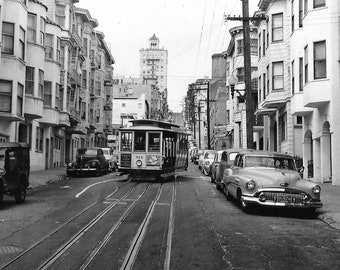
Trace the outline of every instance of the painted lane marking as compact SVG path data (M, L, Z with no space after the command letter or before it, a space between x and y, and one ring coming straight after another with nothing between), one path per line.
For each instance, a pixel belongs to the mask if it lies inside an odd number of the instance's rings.
M113 179L109 180L107 180L99 182L92 184L84 189L79 193L76 195L74 196L77 198L81 197L79 196L81 195L89 189L93 187L94 186L99 185L97 184L102 184L107 182L118 181L115 179L111 180Z

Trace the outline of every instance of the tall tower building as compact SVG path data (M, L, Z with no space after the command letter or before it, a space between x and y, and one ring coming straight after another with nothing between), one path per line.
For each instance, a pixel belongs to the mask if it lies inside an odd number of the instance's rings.
M160 49L159 43L160 44L159 40L154 34L149 40L149 47L146 49L140 49L140 77L147 81L151 80L152 81L156 80L156 85L161 92L167 89L167 74L168 56L168 52L163 48Z

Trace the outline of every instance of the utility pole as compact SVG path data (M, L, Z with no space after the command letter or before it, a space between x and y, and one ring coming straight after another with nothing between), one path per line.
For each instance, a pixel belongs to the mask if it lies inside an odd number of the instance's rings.
M209 90L210 85L209 80L207 83L207 142L208 150L212 149L210 147L210 93L209 95L210 89Z
M262 20L266 18L264 16L254 17L249 17L249 0L242 0L242 13L243 17L233 17L227 16L225 20L239 20L243 22L243 32L244 54L244 65L245 87L246 115L246 122L247 144L247 149L254 149L253 136L254 116L254 112L255 108L254 103L251 86L251 65L250 42L250 31L249 20Z

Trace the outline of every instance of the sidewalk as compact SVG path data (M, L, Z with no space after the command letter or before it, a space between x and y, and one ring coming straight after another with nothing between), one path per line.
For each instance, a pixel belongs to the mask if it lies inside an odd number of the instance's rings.
M323 206L321 209L317 209L315 213L319 213L318 218L326 223L330 226L340 231L340 186L334 186L330 183L318 183L321 187L321 201L323 202ZM60 181L66 179L66 167L57 167L52 169L30 172L30 184L29 188L35 188L42 185L46 185L53 182Z

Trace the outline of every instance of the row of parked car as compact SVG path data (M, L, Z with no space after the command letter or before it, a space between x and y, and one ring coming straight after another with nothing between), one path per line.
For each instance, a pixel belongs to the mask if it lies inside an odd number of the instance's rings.
M321 187L314 182L302 179L299 171L296 167L294 158L290 155L276 152L247 149L239 149L209 150L195 149L191 151L190 159L193 163L198 165L198 167L205 175L210 176L211 182L215 184L217 189L223 192L226 196L227 200L234 200L238 202L243 210L247 211L254 206L302 208L313 213L318 208L322 207L322 203L320 199Z

